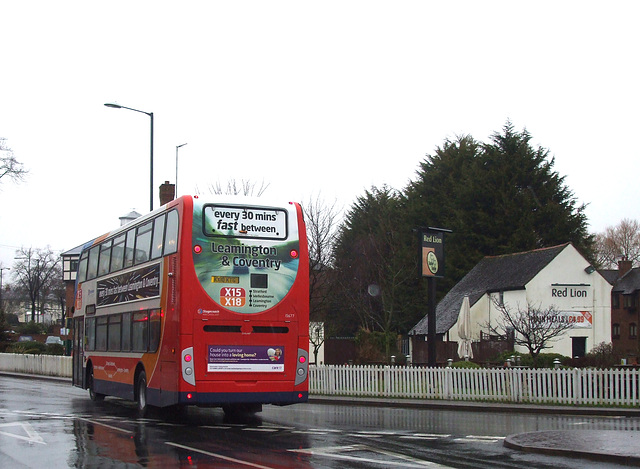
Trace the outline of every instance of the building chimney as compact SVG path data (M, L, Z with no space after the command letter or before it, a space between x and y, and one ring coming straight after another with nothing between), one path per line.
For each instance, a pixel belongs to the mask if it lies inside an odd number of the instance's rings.
M622 259L618 261L618 278L619 278L623 277L626 273L630 271L632 267L632 261L630 261L626 259Z
M168 182L170 181L166 181L160 186L159 191L160 201L160 205L163 205L175 199L175 185Z

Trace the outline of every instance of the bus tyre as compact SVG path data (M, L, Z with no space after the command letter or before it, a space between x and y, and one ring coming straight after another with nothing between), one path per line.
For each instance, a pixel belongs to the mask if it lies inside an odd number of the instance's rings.
M92 367L89 373L88 383L89 393L90 399L95 402L98 402L104 400L105 395L100 393L96 393L95 390L95 384L93 371Z
M137 408L139 416L143 417L146 413L148 409L147 398L147 384L146 373L143 371L141 371L137 378L136 385L136 394Z

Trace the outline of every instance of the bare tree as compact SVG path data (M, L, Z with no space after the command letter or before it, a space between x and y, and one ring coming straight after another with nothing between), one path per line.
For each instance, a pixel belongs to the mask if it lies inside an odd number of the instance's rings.
M312 319L322 319L322 313L327 305L328 291L335 239L338 226L340 213L336 206L336 200L331 204L326 204L318 195L315 199L311 197L303 209L306 224L310 263L310 315Z
M324 342L325 338L324 322L310 322L309 340L313 347L313 353L314 359L313 363L317 365L318 357L318 353L320 349Z
M0 179L7 176L16 182L23 181L28 171L23 168L23 164L17 161L11 149L6 146L6 138L0 137Z
M640 224L637 220L623 219L619 224L614 227L610 226L606 228L604 232L596 234L595 243L596 260L599 266L603 268L616 268L618 260L626 260L631 261L633 265L637 266L640 262Z
M60 270L59 261L59 257L53 253L49 247L43 249L23 248L16 252L16 262L13 267L13 275L19 287L28 298L31 305L31 321L35 322L36 318L36 311L43 312L47 296L53 291L57 289L54 284L56 279L59 280L62 275L58 275Z
M496 299L493 303L502 316L496 327L485 325L492 335L497 335L508 339L513 338L515 345L526 347L532 357L537 357L543 350L551 347L550 343L575 325L567 317L562 315L555 306L550 306L545 309L527 303L527 310L522 310L518 307L515 311L507 305Z
M220 181L218 181L209 185L209 193L216 195L236 195L253 196L258 197L262 196L269 186L269 184L262 181L259 186L256 182L242 179L239 182L234 179L229 179L226 184L226 189ZM196 192L199 193L199 191L196 187Z

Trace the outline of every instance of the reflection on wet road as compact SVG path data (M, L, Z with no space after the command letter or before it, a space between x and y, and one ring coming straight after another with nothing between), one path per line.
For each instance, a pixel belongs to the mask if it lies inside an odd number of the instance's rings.
M555 415L524 415L505 413L489 413L305 404L282 408L266 406L263 413L229 421L219 409L190 409L186 412L152 412L146 419L136 419L133 404L110 397L98 405L90 401L84 391L72 387L67 383L0 376L0 468L25 468L93 467L127 468L149 467L176 468L450 468L490 467L495 468L547 467L574 468L577 461L564 458L526 454L503 447L503 439L510 434L537 430L588 429L640 429L640 419L592 418ZM579 467L600 468L608 466L580 460Z

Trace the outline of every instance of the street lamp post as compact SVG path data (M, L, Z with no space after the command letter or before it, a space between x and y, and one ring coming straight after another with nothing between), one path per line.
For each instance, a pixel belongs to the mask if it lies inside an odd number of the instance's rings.
M151 113L128 107L127 107L112 103L105 103L104 105L111 108L124 109L130 110L148 115L150 118L150 211L153 211L153 162L154 122L153 111Z
M188 143L183 143L185 144L177 145L176 148L176 169L175 188L175 196L177 199L178 195L178 152L179 148L184 146Z

